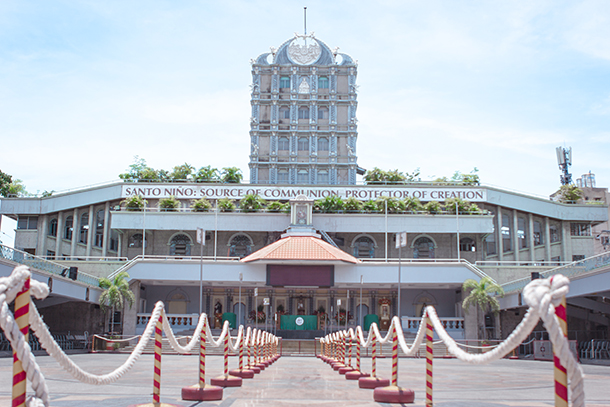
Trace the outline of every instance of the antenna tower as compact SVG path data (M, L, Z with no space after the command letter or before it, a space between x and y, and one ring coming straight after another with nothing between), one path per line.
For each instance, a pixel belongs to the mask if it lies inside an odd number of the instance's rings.
M560 177L560 181L562 185L568 185L572 183L572 174L569 173L569 168L572 164L572 151L571 147L567 149L560 146L556 148L557 160L558 165L560 170L562 171L562 175Z

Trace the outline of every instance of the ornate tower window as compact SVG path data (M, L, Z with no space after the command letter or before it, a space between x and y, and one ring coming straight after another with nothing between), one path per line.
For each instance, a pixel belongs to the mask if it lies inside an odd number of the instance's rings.
M290 88L290 77L288 76L282 76L280 79L280 88Z
M328 77L324 76L320 76L318 80L318 88L321 89L328 89L329 87L329 81Z

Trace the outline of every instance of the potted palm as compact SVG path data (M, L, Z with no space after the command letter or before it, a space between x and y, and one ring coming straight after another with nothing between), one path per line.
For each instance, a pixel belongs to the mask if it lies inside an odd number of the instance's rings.
M168 197L160 199L158 203L158 207L159 207L161 211L177 211L180 206L180 202L173 196Z

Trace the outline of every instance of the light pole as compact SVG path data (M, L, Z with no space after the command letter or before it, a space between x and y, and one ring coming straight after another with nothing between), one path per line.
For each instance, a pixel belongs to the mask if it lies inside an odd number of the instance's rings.
M362 298L363 280L363 275L361 275L360 280L360 289L359 314L359 323L362 327L363 326L362 313Z
M148 201L144 200L143 217L143 230L142 249L142 258L145 258L146 238L146 220L145 216L146 212L146 206L147 202Z
M239 275L239 282L240 280L239 287L239 294L238 313L238 328L241 323L241 304L242 306L241 297L241 292L243 277L243 273L240 272Z
M457 240L457 257L459 263L460 261L460 240L459 221L459 210L458 201L455 202L456 208L456 220Z
M402 327L401 312L401 249L406 246L407 242L407 232L400 232L396 234L396 246L399 250L399 256L398 279L398 296L397 313Z
M254 289L255 303L255 329L258 330L258 310L257 305L258 299L257 301L258 293L258 288L256 288Z
M200 252L200 274L199 289L200 287L199 294L199 315L203 314L202 313L203 287L202 289L203 283L203 247L205 244L205 231L201 228L197 228L197 240L201 247Z

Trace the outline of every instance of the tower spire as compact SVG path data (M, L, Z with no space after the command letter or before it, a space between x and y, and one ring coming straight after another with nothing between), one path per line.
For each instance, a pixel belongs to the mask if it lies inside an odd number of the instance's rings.
M304 7L304 33L305 37L307 35L306 22L306 15L307 7Z

